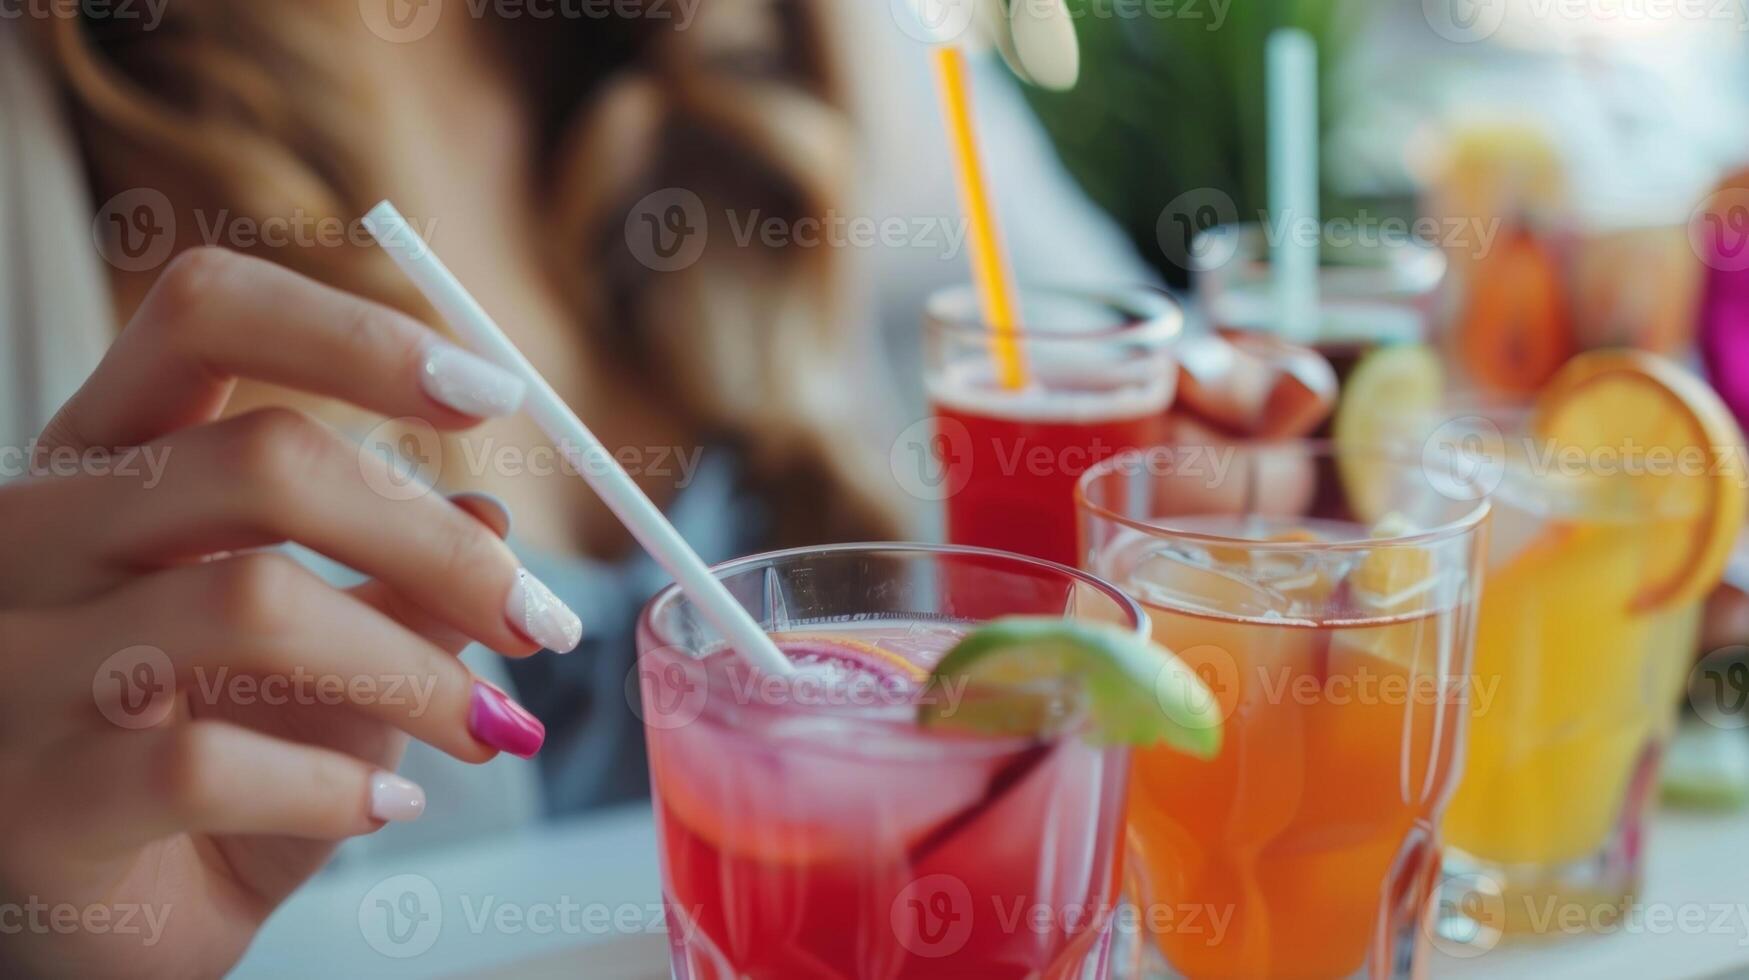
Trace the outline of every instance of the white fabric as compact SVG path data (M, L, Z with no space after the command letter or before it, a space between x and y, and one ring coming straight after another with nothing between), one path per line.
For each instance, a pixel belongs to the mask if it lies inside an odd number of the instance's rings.
M92 206L88 200L81 165L49 89L28 52L15 21L0 19L0 445L16 451L34 437L95 366L114 331L114 319L91 232ZM9 471L0 474L0 480L13 476L16 452L4 457Z

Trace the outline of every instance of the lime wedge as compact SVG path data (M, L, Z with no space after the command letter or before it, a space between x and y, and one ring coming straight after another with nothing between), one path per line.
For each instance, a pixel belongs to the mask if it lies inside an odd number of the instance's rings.
M1432 350L1421 345L1399 345L1373 350L1360 360L1345 383L1331 429L1341 479L1359 519L1374 524L1390 513L1389 465L1380 462L1380 449L1418 449L1404 443L1415 436L1412 426L1426 423L1442 402L1444 386L1442 365Z
M924 697L917 718L921 726L1006 735L1040 734L1061 718L1062 695L1066 689L1080 694L1091 723L1086 736L1096 744L1150 746L1162 743L1199 758L1213 757L1222 742L1219 702L1192 670L1169 651L1146 638L1110 625L1056 619L1015 617L990 622L961 640L936 666L928 683L931 692L959 692L959 698Z

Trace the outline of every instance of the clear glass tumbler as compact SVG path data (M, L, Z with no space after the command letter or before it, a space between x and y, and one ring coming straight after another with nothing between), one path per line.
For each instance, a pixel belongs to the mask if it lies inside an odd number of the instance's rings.
M1171 445L1117 457L1085 473L1078 490L1084 566L1137 597L1151 617L1154 637L1197 671L1219 702L1225 726L1220 754L1204 761L1161 748L1134 752L1128 809L1129 891L1142 939L1123 973L1149 977L1408 977L1431 936L1419 928L1431 910L1440 868L1440 816L1460 769L1486 502L1454 500L1436 491L1420 460L1379 450L1335 453L1326 443L1299 441L1235 446ZM1341 495L1315 492L1320 468L1343 474Z
M638 679L648 742L674 973L681 980L793 980L797 978L1099 978L1105 976L1118 885L1127 751L1088 745L1071 704L1060 730L1034 737L981 737L921 729L916 721L924 674L961 635L984 619L1015 614L1093 619L1141 632L1147 624L1138 606L1118 589L1071 568L994 551L918 545L857 545L789 551L726 563L716 574L802 670L788 680L759 674L735 657L674 587L653 598L640 622Z

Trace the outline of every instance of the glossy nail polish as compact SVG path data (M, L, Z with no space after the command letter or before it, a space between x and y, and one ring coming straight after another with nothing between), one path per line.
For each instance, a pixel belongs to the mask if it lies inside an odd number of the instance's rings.
M421 382L428 395L440 403L464 414L483 418L509 415L519 409L527 388L522 380L502 368L451 344L434 341L427 347L421 373Z
M375 819L386 822L403 822L417 819L425 811L426 797L423 789L416 784L396 774L379 770L372 778L370 793L370 813Z
M525 758L533 757L544 741L545 728L539 720L496 688L484 682L476 681L473 689L468 722L469 731L479 741L494 748Z
M523 569L519 569L515 583L507 598L506 615L512 627L524 636L548 649L561 653L574 649L581 640L582 626L580 618L543 583Z

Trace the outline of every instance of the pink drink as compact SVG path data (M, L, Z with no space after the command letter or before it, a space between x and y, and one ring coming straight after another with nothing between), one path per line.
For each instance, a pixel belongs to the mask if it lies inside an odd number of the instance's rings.
M683 980L1069 978L1103 970L1117 895L1127 760L1124 750L1093 748L1072 731L1033 738L988 738L921 730L914 721L926 671L971 625L967 622L880 616L773 630L772 637L803 670L787 682L759 675L729 651L707 647L703 655L657 641L660 613L639 630L642 688L675 974ZM1080 593L1057 582L1034 598L1062 610ZM954 584L936 588L964 588L975 568L935 569Z

